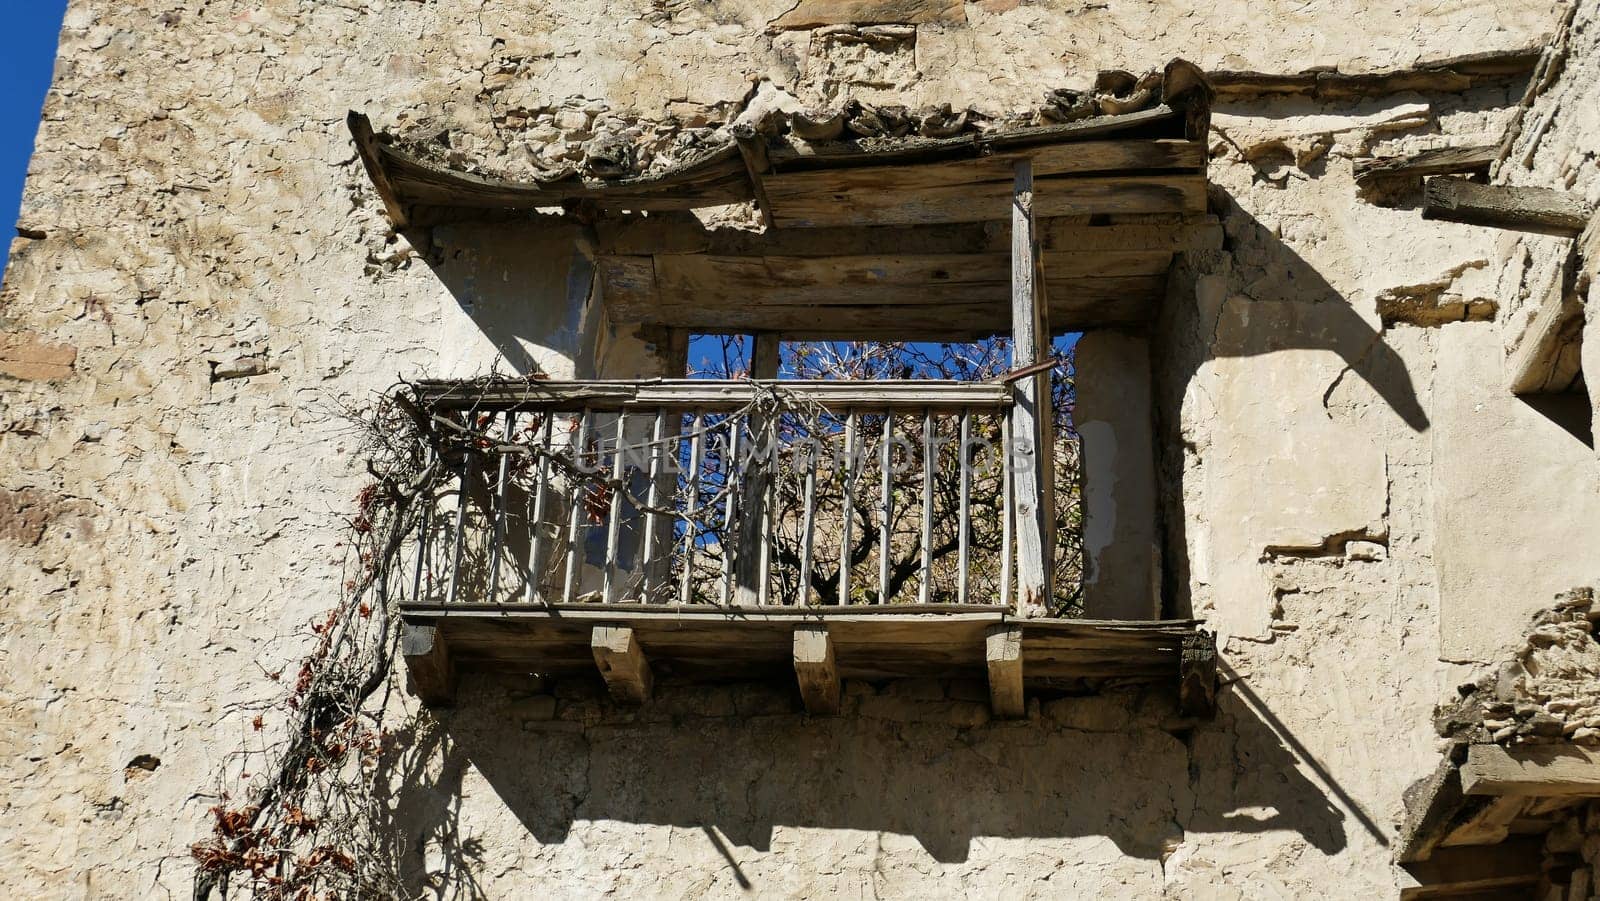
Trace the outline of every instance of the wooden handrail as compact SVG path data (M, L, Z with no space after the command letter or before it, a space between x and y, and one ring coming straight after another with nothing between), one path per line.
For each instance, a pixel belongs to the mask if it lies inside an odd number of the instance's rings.
M920 380L871 381L658 379L637 381L611 380L556 381L520 380L470 381L420 381L415 386L421 405L438 411L472 409L483 412L588 409L596 413L646 409L725 411L746 407L761 391L776 390L800 404L815 404L834 412L855 409L869 412L980 409L1002 410L1013 403L1010 389L1003 383Z

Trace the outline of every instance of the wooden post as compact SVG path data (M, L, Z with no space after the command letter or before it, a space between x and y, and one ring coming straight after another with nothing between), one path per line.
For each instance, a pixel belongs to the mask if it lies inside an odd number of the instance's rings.
M401 652L408 669L408 689L427 706L451 706L455 701L455 675L453 665L443 638L434 626L402 625Z
M839 712L841 689L831 638L825 626L799 626L793 635L793 651L794 665L800 690L807 712L813 715L831 715Z
M653 689L653 675L648 661L632 629L627 627L597 626L592 630L591 645L592 654L613 698L621 703L639 705L650 697Z
M1011 447L1006 451L1015 455L1014 477L1017 554L1017 612L1024 617L1046 616L1051 607L1053 540L1053 448L1050 371L1046 370L1014 382L1015 404L1012 410ZM1031 160L1016 162L1012 214L1012 272L1013 370L1034 365L1049 358L1050 334L1041 287L1038 241L1033 212L1033 178Z
M763 564L763 545L767 539L765 524L767 500L773 466L766 452L775 450L776 424L763 416L751 415L747 419L751 437L750 467L746 470L740 496L736 564L736 589L734 603L743 606L755 606L761 602L766 574ZM758 380L776 379L779 367L779 336L773 332L753 335L750 376Z
M986 635L986 655L993 715L998 718L1016 719L1025 716L1022 649L1022 628L1017 625L1000 625L989 628Z

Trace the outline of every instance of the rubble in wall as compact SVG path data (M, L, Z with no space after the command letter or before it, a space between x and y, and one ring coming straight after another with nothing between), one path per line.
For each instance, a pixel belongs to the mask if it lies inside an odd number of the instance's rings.
M1535 614L1523 644L1497 670L1463 687L1460 700L1436 711L1436 725L1442 737L1512 745L1569 741L1585 745L1600 745L1600 641L1595 640L1600 616L1594 587L1576 588L1557 597L1554 605Z

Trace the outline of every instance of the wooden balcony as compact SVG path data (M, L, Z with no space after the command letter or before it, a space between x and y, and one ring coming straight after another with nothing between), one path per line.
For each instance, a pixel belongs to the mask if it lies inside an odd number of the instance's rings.
M1055 483L1018 477L1041 457L1067 479L1077 462L1071 438L1054 439L1045 454L1013 438L1013 390L1003 383L679 381L424 383L417 401L437 425L440 460L455 474L453 488L435 499L413 541L404 648L416 691L431 704L450 701L455 671L467 668L566 675L599 669L618 698L641 703L659 680L795 677L809 711L836 710L841 678L987 677L999 715L1022 716L1025 687L1071 691L1116 681L1183 681L1186 706L1205 709L1212 679L1210 639L1191 621L1111 622L1071 619L1081 551L1073 510L1056 506ZM1050 517L1044 560L1019 540L1027 520L1042 510ZM1030 565L1048 590L1023 593Z

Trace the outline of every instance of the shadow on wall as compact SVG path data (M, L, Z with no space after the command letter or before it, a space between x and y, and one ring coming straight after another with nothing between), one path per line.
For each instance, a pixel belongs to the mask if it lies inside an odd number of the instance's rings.
M1344 362L1337 375L1323 385L1289 377L1261 387L1264 405L1279 410L1327 408L1332 395L1346 379L1360 378L1409 428L1422 433L1431 427L1411 375L1400 355L1385 340L1381 327L1361 314L1308 262L1239 205L1227 192L1213 185L1209 205L1222 221L1227 239L1223 251L1199 255L1176 266L1152 338L1163 510L1168 532L1163 602L1167 616L1190 616L1190 565L1183 508L1186 448L1181 421L1184 397L1200 369L1212 360L1263 356L1285 351L1328 351ZM1289 390L1306 392L1300 398L1283 394Z
M392 848L409 883L420 891L449 884L452 897L483 897L470 872L485 843L520 858L495 806L503 805L538 845L565 844L576 822L604 821L699 830L738 884L753 887L737 860L772 851L777 827L855 830L911 836L938 863L964 863L982 838L1072 839L1102 835L1134 859L1164 859L1191 833L1291 832L1329 856L1345 849L1353 830L1367 829L1381 845L1387 839L1247 692L1226 689L1217 721L1198 724L1175 717L1168 689L1048 701L1030 723L988 723L986 703L958 698L919 700L892 685L879 694L857 684L842 716L813 719L800 713L798 699L769 684L668 688L641 711L617 709L602 697L600 682L562 682L554 695L518 692L508 679L468 679L459 708L429 718L388 774L395 785ZM473 808L469 821L495 834L462 834L462 785ZM659 834L631 845L635 861L667 846ZM791 841L781 844L790 866L806 851Z

